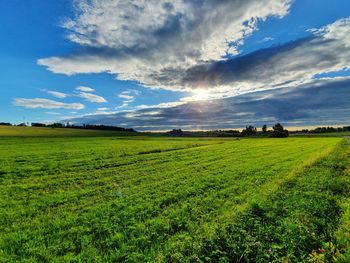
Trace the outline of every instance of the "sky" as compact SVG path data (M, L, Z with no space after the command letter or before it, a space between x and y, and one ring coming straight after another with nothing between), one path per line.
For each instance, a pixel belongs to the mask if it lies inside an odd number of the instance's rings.
M288 127L343 125L350 125L350 0L202 0L150 0L146 1L124 0L65 0L53 1L31 0L0 0L0 121L13 123L30 122L68 122L78 124L100 124L134 128L139 131L176 129L197 130L241 128L247 125L262 126L280 122Z

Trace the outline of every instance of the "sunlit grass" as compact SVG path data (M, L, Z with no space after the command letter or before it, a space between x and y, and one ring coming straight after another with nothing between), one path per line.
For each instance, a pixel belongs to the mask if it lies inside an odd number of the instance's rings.
M262 262L284 257L303 260L323 242L337 242L333 235L337 228L342 209L340 201L345 197L344 187L339 184L341 176L346 169L345 156L341 155L347 145L338 146L342 139L338 138L241 139L191 139L139 137L75 137L63 138L27 137L0 138L0 256L5 261L53 261L148 262L233 261L243 253L246 260L256 257ZM319 226L319 232L310 236L307 231L314 231ZM254 242L262 242L257 251ZM275 239L268 242L265 237ZM310 244L303 249L303 244ZM299 248L295 242L300 242Z

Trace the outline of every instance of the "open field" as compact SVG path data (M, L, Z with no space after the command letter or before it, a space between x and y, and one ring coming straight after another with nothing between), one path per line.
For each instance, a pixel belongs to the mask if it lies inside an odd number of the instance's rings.
M339 137L350 136L350 132L331 132L329 133L316 133L298 134L291 134L291 136L296 137Z
M59 137L97 137L122 135L133 135L134 133L127 132L109 131L98 130L78 129L71 129L73 128L68 129L62 128L30 127L8 126L0 126L0 137Z
M15 133L0 131L0 203L0 262L160 262L267 262L271 261L284 262L333 262L336 258L349 263L350 233L350 148L346 139L336 137L272 139L214 139L143 137L99 137L94 133L93 137L86 137L89 131L69 130L65 136L53 136L43 131L39 133L28 128L22 128L27 130L19 136Z

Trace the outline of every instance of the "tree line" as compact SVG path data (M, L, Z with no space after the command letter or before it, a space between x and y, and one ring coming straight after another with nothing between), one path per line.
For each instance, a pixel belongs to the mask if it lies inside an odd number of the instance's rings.
M259 131L256 127L250 125L245 127L242 131L236 130L222 130L200 131L184 131L180 129L174 129L166 133L167 135L171 136L175 136L212 137L268 137L285 138L289 136L289 134L310 134L325 133L346 132L350 132L350 126L336 127L319 127L312 129L303 129L299 130L289 131L283 127L279 122L269 130L267 125L263 125Z
M256 127L250 125L245 127L242 131L236 130L222 130L200 131L184 131L180 129L174 129L164 134L171 136L182 136L205 137L253 137L257 136L266 137L271 137L284 138L289 136L289 134L310 134L325 133L346 132L350 132L350 126L336 127L326 126L328 127L319 127L312 129L303 129L299 130L289 131L283 127L279 122L272 127L272 129L268 129L267 125L263 125L259 131ZM26 123L14 124L7 122L0 122L0 126L28 126L37 127L60 128L88 129L99 130L119 131L126 132L137 132L132 128L125 128L114 126L82 124L84 125L73 125L69 123L53 123L49 124L41 123Z
M312 134L317 133L326 133L343 132L350 132L350 126L336 127L331 127L327 126L329 127L318 127L314 129L304 129L295 131L292 133L308 133Z
M280 123L275 124L270 131L268 130L267 125L263 125L260 132L256 127L250 125L245 127L242 131L236 130L224 130L202 131L183 131L180 129L174 129L166 133L167 135L172 136L191 136L198 137L196 136L211 137L255 137L259 136L266 137L285 138L289 136L289 131L285 129Z
M0 122L0 126L29 126L36 127L57 128L65 128L82 129L103 130L113 131L132 132L136 132L134 129L130 128L126 128L114 126L100 125L96 125L84 124L80 126L81 125L73 125L68 122L67 124L57 122L57 123L46 124L44 123L31 123L31 125L24 123L22 123L15 125L5 122Z

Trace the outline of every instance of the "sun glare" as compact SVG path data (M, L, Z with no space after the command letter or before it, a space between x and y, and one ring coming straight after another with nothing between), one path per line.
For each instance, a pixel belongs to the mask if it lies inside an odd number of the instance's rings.
M208 90L203 89L199 89L194 91L193 90L193 94L192 98L195 100L205 100L209 99L211 94L210 93Z

